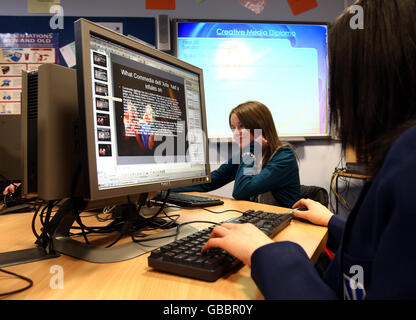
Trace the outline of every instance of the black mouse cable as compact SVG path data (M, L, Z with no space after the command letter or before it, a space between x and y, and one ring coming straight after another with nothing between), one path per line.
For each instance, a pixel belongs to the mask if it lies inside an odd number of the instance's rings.
M215 211L208 209L204 207L183 207L176 205L166 205L167 208L175 208L188 210L192 210L199 209L203 210L216 214L220 214L228 212L235 212L243 214L244 212L239 210L233 209L229 209L221 211Z
M228 212L235 212L243 214L244 212L239 210L233 209L229 209L222 211L215 211L205 208L200 208L203 210L216 214L220 214Z
M41 208L44 207L42 210L46 210L46 206L44 202L42 201L39 205L35 211L33 216L31 225L32 231L38 241L40 240L40 235L37 233L35 223L36 223L36 219L38 215ZM43 222L41 217L40 220L42 227L44 226Z
M167 201L170 194L170 189L168 189L165 197L162 204L160 205L159 210L150 217L149 218L145 218L141 213L141 208L144 203L145 202L141 203L138 211L139 215L145 219L153 219L159 215L164 209L166 206Z
M164 210L161 211L166 215L166 216L169 220L167 221L162 219L158 220L154 219L148 222L148 226L143 227L133 232L131 236L133 242L139 242L141 241L136 238L144 238L148 236L150 236L145 234L141 235L138 233L145 231L151 231L161 229L172 229L172 228L177 226L177 219L181 216L179 215L174 215L168 216ZM170 235L165 237L165 236L160 238L160 239L173 236L175 235ZM157 238L153 238L154 241ZM148 240L142 240L145 241L150 241ZM177 218L172 218L175 217Z
M156 213L155 213L149 218L144 217L141 213L142 206L145 204L146 200L140 201L138 212L139 216L144 220L145 225L132 233L131 236L132 241L137 242L136 238L141 237L146 237L146 235L141 236L137 233L144 231L148 231L155 230L162 228L168 229L170 225L175 226L176 220L180 217L177 214L177 219L172 219L168 216L164 210L168 198L170 193L170 189L169 189L162 203ZM165 216L172 221L165 221L164 223L160 223L156 218L162 211Z
M143 238L147 236L148 235L139 235L138 233L142 231L146 231L162 229L169 229L177 226L177 220L179 219L180 215L178 214L168 215L163 208L162 212L168 220L161 218L159 219L161 220L156 220L156 218L152 219L149 223L149 227L141 229L135 231L132 235L133 242L136 238Z
M127 197L127 211L128 215L125 217L125 221L121 224L121 228L120 228L118 237L112 242L104 248L110 248L122 239L126 235L132 232L131 229L135 227L135 213L137 213L142 219L147 220L147 219L143 217L140 213L141 209L145 202L148 195L147 193L141 193L138 201L139 205L138 209L135 204L131 200L129 194ZM133 232L131 235L132 240L135 232ZM140 228L145 227L142 222Z
M13 291L2 293L0 293L0 296L5 296L22 292L28 289L33 286L33 280L30 279L26 277L10 271L5 270L0 268L0 272L2 272L11 275L27 282L28 282L28 285L24 287Z
M162 211L163 213L166 217L167 218L173 222L176 223L180 216L180 214L176 214L168 215L164 209Z

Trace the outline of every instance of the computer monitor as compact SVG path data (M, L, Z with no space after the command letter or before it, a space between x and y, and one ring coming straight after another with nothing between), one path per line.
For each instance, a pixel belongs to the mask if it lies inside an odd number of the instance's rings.
M203 78L203 73L201 69L160 51L145 45L84 19L75 22L76 57L80 124L80 140L82 169L88 185L87 199L96 200L140 194L183 186L208 182L210 178Z
M73 223L80 220L76 213L82 210L136 201L151 192L210 181L202 70L171 56L88 21L81 19L75 25L77 53L77 71L55 65L42 65L37 72L23 75L23 117L22 144L24 151L25 180L32 181L32 191L37 191L40 199L48 201L48 209L58 200L68 198L44 228L42 246L50 246L49 251L38 248L23 251L0 259L7 264L49 257L57 252L94 262L109 262L129 259L145 252L134 242L103 248L80 242L68 236ZM119 219L132 219L142 225L137 210L128 210L129 217L123 214ZM181 229L181 234L186 231L186 227Z

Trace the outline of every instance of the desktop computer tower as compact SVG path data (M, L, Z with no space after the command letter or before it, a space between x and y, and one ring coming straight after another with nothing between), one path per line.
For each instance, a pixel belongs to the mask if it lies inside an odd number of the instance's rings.
M21 143L20 139L21 135L20 131L21 125L21 115L9 114L1 114L0 117L0 179L21 180L23 177L23 169L21 155Z
M71 185L79 162L75 148L75 123L78 118L78 100L76 71L68 68L53 64L40 65L38 71L23 74L22 81L22 146L24 175L23 179L24 193L36 192L42 200L55 200L69 197L71 193Z
M23 182L22 186L23 194L28 194L37 193L37 131L38 89L38 75L37 71L31 72L22 71L22 82L21 105L21 130L20 134L21 138L21 149L22 175Z

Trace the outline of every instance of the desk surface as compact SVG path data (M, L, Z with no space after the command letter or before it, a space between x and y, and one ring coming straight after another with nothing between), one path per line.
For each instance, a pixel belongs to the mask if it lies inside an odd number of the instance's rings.
M236 299L264 299L251 277L250 268L246 266L212 283L180 277L173 275L157 272L148 267L147 260L149 252L136 258L121 262L101 264L89 262L63 255L57 258L3 268L34 280L33 287L23 292L2 298L5 299L127 299L150 300L194 300L205 299L209 300ZM31 229L32 213L24 213L0 216L0 252L6 252L34 247L35 238ZM290 240L299 243L314 263L324 247L327 237L327 228L317 226L295 220L293 220L290 225L276 236L273 240L278 241ZM252 209L280 213L288 212L288 209L244 201L237 201L224 198L224 205L209 208L215 211L222 211L228 209L234 209L242 211ZM216 214L199 209L175 211L181 215L180 221L205 220L219 222L241 215L235 212ZM0 292L11 291L26 285L26 283L11 276L0 274ZM51 266L61 266L63 271L63 289L52 289L50 283L56 276L56 270Z

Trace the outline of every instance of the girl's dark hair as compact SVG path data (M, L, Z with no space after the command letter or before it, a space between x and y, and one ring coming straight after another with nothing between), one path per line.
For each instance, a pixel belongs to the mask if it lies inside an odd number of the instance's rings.
M330 31L329 39L330 79L330 98L331 120L342 140L342 144L344 151L348 145L356 150L357 158L367 164L369 174L374 175L379 171L386 155L394 141L408 128L416 123L416 25L415 21L416 7L416 0L362 0L353 3L362 7L364 15L364 29L352 29L350 22L356 13L351 14L348 9L339 17Z

